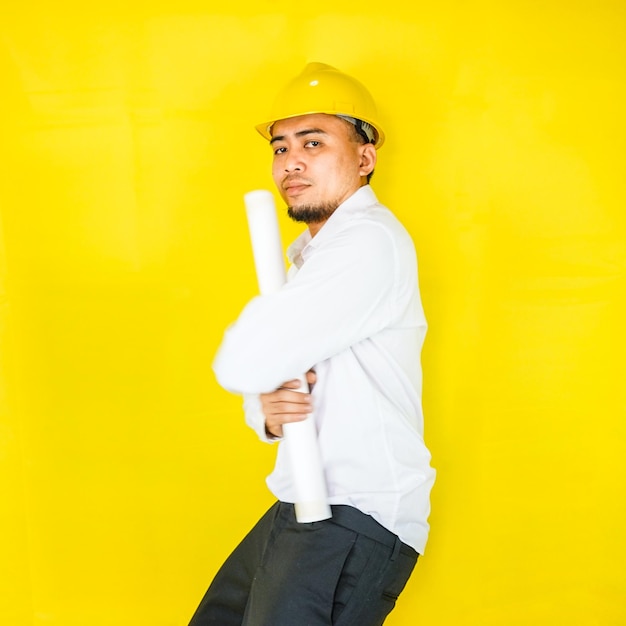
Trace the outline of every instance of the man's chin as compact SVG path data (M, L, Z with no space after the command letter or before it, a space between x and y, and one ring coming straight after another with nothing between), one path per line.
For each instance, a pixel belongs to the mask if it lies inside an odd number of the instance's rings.
M337 204L315 205L304 205L295 205L289 206L287 212L289 217L294 221L307 224L321 223L328 219L337 208Z
M289 206L287 210L288 215L294 222L304 223L308 224L310 215L308 211L304 210L298 206Z

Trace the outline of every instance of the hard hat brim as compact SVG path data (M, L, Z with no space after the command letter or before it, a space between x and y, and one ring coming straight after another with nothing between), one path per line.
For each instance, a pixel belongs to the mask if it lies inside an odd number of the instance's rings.
M344 112L334 110L330 111L326 110L314 110L290 115L266 122L259 124L255 126L256 130L268 141L272 140L271 127L277 122L284 119L289 119L306 115L324 114L336 116L343 115L354 117L354 113ZM376 122L359 115L358 119L368 123L375 129L377 136L377 140L374 145L378 149L382 146L385 140L385 134Z

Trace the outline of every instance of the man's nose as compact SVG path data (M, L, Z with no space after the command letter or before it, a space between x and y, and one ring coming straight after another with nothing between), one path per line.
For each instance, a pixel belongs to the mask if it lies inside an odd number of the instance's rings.
M289 173L295 171L303 171L304 167L304 161L303 156L301 150L295 150L291 149L287 154L286 160L284 165L285 169L285 172Z

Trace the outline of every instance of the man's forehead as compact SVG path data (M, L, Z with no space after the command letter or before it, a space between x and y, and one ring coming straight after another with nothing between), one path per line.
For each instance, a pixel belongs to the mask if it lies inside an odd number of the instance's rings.
M295 134L307 130L317 130L330 133L337 129L341 128L344 124L343 120L333 115L318 113L308 114L276 121L271 128L271 133L272 137Z

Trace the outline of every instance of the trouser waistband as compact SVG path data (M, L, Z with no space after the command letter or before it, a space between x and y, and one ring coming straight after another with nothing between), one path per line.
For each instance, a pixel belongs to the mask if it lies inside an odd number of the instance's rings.
M396 556L398 552L412 556L419 556L417 552L410 546L402 542L399 537L384 527L371 516L366 514L354 507L347 505L331 505L332 517L322 522L333 523L358 533L367 537L392 549L393 553L392 560ZM294 507L293 504L280 503L284 506Z

